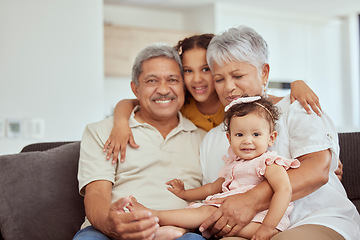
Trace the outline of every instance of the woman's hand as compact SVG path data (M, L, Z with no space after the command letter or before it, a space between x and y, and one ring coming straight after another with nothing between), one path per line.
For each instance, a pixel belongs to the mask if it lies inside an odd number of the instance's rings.
M340 160L339 158L338 161L338 166L336 170L335 171L336 176L338 177L340 181L342 180L343 170L343 165L341 161Z
M127 144L134 148L139 148L140 146L136 144L131 130L129 126L126 124L123 126L114 125L114 126L110 135L104 146L103 151L108 153L107 154L106 159L110 160L112 154L112 162L114 165L117 161L119 153L120 151L120 161L122 164L125 160L126 150Z
M184 184L181 180L177 179L174 179L169 181L165 184L169 185L168 190L178 197L182 199L184 199L184 197L185 189Z
M225 236L229 237L237 235L243 227L247 225L253 218L257 212L255 206L256 199L253 195L249 194L249 190L248 192L227 197L228 198L217 199L205 202L210 203L222 204L199 228L200 231L204 233L203 236L209 236L214 235L218 238Z
M310 114L311 113L311 109L319 116L321 116L322 112L318 96L313 92L305 82L301 80L298 80L291 83L291 91L290 95L291 103L295 101L296 100L301 104L306 111L306 112Z

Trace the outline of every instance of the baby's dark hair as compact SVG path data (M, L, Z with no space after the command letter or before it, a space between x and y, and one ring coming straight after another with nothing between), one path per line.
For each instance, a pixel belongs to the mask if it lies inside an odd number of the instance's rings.
M240 117L248 115L249 113L256 112L259 116L264 118L269 122L270 128L270 132L274 131L276 122L279 119L280 113L277 107L272 104L269 100L263 97L259 98L261 99L251 102L238 104L233 105L225 114L224 118L224 122L225 130L230 133L230 122L233 117Z
M179 41L177 45L174 47L178 52L182 60L182 54L188 50L190 50L196 48L201 48L205 50L207 50L209 44L212 39L215 35L213 34L203 34L199 35L195 35L184 39Z

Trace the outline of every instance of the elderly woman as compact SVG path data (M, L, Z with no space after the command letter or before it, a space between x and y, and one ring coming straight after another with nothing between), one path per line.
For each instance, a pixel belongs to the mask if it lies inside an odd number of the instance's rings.
M291 240L301 239L314 240L324 239L355 240L360 239L360 217L354 205L347 199L345 191L339 180L334 173L337 166L339 151L337 135L334 125L325 113L320 118L314 114L307 114L298 102L291 104L289 96L282 99L272 98L272 102L281 110L282 114L278 122L278 138L271 150L287 158L298 158L301 162L301 168L289 170L288 174L291 181L293 195L292 199L295 207L291 217L291 228L276 235L271 239L277 240L282 239ZM214 77L216 91L223 105L227 105L233 100L243 96L266 95L266 88L269 76L268 47L263 38L251 28L243 26L226 31L212 40L207 50L207 60ZM227 236L233 236L254 217L257 212L268 209L273 192L267 181L263 181L261 184L244 194L240 194L215 201L215 203L222 203L221 207L207 220L200 227L200 231L220 237ZM201 161L203 170L204 184L214 181L223 163L221 159L226 153L229 146L223 126L219 125L208 133L204 138L201 149ZM191 239L200 238L189 234L182 237Z

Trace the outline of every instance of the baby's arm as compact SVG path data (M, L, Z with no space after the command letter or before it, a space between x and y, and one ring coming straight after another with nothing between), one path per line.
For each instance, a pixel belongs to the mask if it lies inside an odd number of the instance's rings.
M310 106L314 112L319 116L321 116L322 109L321 108L318 96L314 93L310 87L303 81L302 80L298 80L291 83L291 89L290 98L292 103L296 100L299 102L308 113L311 113Z
M292 197L292 190L289 178L285 168L276 164L271 165L266 167L266 170L264 176L267 180L272 188L274 192L267 215L265 217L261 225L251 240L260 239L269 239L276 233L275 228L279 223L285 212L288 207Z
M181 180L177 179L173 179L165 184L169 185L168 190L172 192L175 195L182 199L189 201L204 200L207 196L218 193L222 192L222 183L224 182L224 178L218 178L215 182L206 184L200 187L186 190L185 191L184 184Z
M120 101L116 106L114 112L114 125L110 135L104 146L103 152L107 152L107 159L109 160L112 154L113 156L112 163L115 164L117 160L119 152L121 153L120 162L124 162L126 151L127 142L132 147L136 148L140 147L135 142L130 128L128 120L133 109L139 102L135 99L126 99Z

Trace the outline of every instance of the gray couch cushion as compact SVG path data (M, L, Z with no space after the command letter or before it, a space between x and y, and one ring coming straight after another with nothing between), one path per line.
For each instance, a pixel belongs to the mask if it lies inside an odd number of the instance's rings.
M73 235L78 231L85 215L84 210L83 199L78 193L77 171L78 165L80 142L75 142L42 152L32 152L0 156L0 224L2 236L6 240L38 239L65 240L72 239Z

